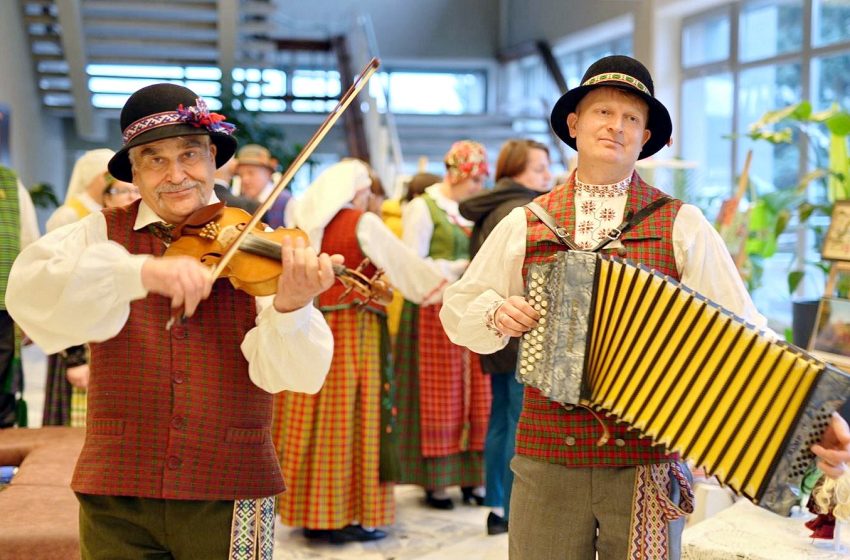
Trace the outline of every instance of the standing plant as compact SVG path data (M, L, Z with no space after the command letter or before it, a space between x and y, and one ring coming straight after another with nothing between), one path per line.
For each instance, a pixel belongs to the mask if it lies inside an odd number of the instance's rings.
M778 247L778 238L795 219L800 227L812 232L813 248L819 253L825 231L825 220L815 220L817 216L830 217L835 200L850 199L850 163L847 151L847 137L850 132L850 115L836 105L825 111L814 113L808 100L784 108L768 112L751 125L746 137L756 141L764 141L774 145L794 143L802 133L807 139L813 160L813 170L804 174L792 189L776 189L764 194L757 193L757 188L752 189L751 197L752 205L746 249L749 258L745 276L751 289L759 284L764 261L774 255ZM788 280L789 293L793 293L805 276L807 267L816 267L827 272L829 264L819 260L806 260L789 271Z

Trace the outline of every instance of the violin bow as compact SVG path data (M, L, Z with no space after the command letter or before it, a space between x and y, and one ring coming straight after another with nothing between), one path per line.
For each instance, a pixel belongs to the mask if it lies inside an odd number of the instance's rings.
M336 122L360 92L378 68L380 64L378 58L372 58L354 82L340 99L337 105L328 115L325 120L302 149L276 184L273 190L265 201L260 205L244 228L226 250L213 271L213 277L217 278L223 271L240 247L242 242L259 222L262 216L269 210L299 169L303 165Z

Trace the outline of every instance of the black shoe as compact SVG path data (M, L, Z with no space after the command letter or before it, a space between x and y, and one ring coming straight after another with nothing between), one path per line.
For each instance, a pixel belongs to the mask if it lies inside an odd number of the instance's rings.
M314 540L328 540L330 536L331 530L326 530L312 529L304 528L304 535L307 539Z
M508 532L508 521L504 518L492 512L490 512L487 519L487 535L493 535L502 534Z
M445 510L450 510L454 509L454 504L450 498L433 498L433 492L429 491L426 491L426 496L425 501L428 506L436 509Z
M364 542L379 540L386 537L387 533L379 529L366 530L361 525L349 525L344 528L336 530L330 531L329 542L333 544L342 544L355 541Z
M463 499L463 503L469 505L476 505L480 506L484 505L485 497L477 495L473 493L474 487L463 487L461 488Z

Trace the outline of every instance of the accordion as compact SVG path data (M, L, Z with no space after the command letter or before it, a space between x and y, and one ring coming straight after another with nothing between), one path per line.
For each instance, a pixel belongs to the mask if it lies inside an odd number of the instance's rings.
M808 447L820 440L833 412L850 396L850 376L784 342L772 340L738 317L668 277L617 258L587 252L569 251L557 253L553 261L529 265L526 298L541 315L538 325L521 338L516 375L521 382L534 387L556 403L583 405L614 417L660 445L687 458L739 494L768 509L787 516L800 498L800 483L815 459Z

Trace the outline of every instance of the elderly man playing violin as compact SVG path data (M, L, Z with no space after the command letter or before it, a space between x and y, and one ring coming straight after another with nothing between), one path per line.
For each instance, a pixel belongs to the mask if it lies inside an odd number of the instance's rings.
M333 265L342 263L339 256L319 255L301 239L281 243L281 273L275 294L258 298L237 290L226 280L214 281L207 267L189 256L165 256L171 228L198 210L217 201L213 192L215 169L229 159L236 149L231 126L189 89L175 84L155 84L135 92L120 113L124 144L108 164L115 178L136 184L142 199L124 208L110 208L50 233L24 251L13 267L6 296L9 313L46 352L91 342L91 370L86 438L71 484L79 499L81 548L83 559L180 558L272 558L274 497L285 489L271 436L273 393L285 390L314 393L322 387L333 353L332 333L311 300L334 283ZM165 326L175 309L182 307L185 319L166 331Z

